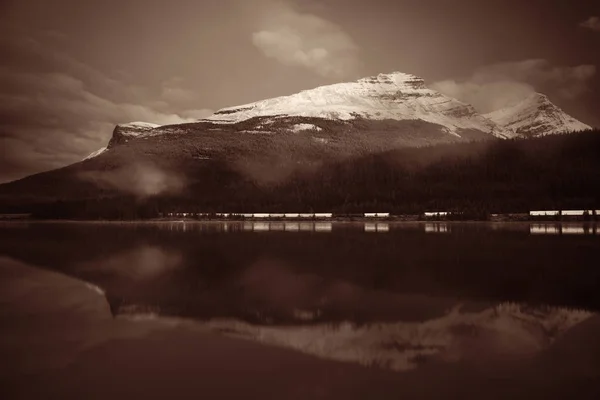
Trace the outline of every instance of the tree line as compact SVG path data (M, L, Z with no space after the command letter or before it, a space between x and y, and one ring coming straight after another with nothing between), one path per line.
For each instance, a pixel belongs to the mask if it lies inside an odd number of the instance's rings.
M181 194L163 195L141 199L133 196L118 196L71 201L67 199L32 206L35 217L46 218L116 219L143 219L157 217L164 212L331 212L345 214L369 212L389 212L395 214L417 214L427 211L448 211L483 220L491 213L527 212L534 209L600 209L600 130L583 132L534 138L437 145L419 148L407 148L350 159L324 163L316 170L295 172L284 181L274 184L264 185L234 170L225 163L212 164L210 172L197 178Z

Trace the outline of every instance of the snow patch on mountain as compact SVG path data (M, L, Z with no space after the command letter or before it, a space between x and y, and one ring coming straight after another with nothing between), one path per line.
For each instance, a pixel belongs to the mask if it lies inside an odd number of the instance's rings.
M117 127L121 129L121 133L125 136L136 137L145 136L149 136L150 132L154 129L161 127L161 125L145 122L136 121L138 122L133 122L122 124L118 124Z
M315 125L304 123L299 123L301 124L296 124L292 126L290 130L293 132L299 132L307 130L317 131L321 131L323 129Z
M96 157L108 150L108 148L107 147L103 147L93 152L83 159L83 161Z
M509 137L535 137L570 132L587 130L592 128L567 114L555 105L544 95L539 93L535 93L515 105L483 115L503 128Z
M444 126L450 134L458 136L461 129L477 130L497 136L503 137L495 123L477 113L473 107L426 87L424 80L416 76L399 72L394 72L361 79L355 82L341 83L319 87L292 95L273 98L239 106L221 109L204 121L216 123L237 123L251 118L268 116L273 117L312 117L341 120L353 120L359 118L378 120L390 119L395 120L420 120Z

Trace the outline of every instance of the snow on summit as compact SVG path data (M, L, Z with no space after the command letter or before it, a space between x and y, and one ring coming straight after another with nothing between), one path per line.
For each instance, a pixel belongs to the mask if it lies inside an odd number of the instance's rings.
M152 129L162 126L160 125L146 122L136 121L135 122L131 122L123 124L118 125L124 128L131 128L148 129Z
M362 118L374 120L420 120L444 126L447 132L455 134L461 129L476 130L502 136L493 122L477 113L473 107L426 87L424 80L414 75L398 72L394 72L360 79L354 82L340 83L319 87L294 94L260 101L244 105L221 109L205 120L218 123L235 123L255 117L265 116L288 117L292 116L347 120Z
M116 127L123 136L133 138L141 138L154 135L151 131L157 128L161 127L161 125L145 122L138 121L122 124L118 124Z
M538 93L534 93L515 105L498 110L485 115L488 118L505 129L506 133L511 137L524 136L532 137L553 134L586 130L591 128L587 125L579 121L567 114L551 102L545 95Z

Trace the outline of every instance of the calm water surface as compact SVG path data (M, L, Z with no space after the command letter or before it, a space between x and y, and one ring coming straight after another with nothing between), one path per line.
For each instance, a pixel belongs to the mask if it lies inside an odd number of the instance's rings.
M248 222L173 222L165 223L14 223L0 225L2 354L11 364L0 370L14 397L36 397L46 388L58 398L83 396L92 388L99 398L167 393L201 390L222 397L313 398L396 398L401 395L432 398L459 396L463 398L531 398L532 393L554 398L591 397L600 393L600 325L596 312L600 309L600 230L596 224L568 224ZM141 385L138 377L161 376L165 393L150 384ZM125 392L108 392L103 380L124 381ZM268 379L277 370L280 387ZM122 372L110 360L129 365ZM241 392L226 384L227 379L236 382ZM128 354L139 345L141 354ZM168 360L172 368L160 370Z

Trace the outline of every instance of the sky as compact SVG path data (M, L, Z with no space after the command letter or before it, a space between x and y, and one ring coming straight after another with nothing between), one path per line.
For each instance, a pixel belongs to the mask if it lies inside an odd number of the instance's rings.
M0 183L75 163L107 144L115 124L140 120L160 124L188 122L209 115L220 108L293 93L306 89L392 71L411 73L424 78L429 86L473 105L483 113L511 104L535 90L543 93L568 113L590 125L600 127L600 7L584 0L450 0L51 0L0 0L0 156Z

